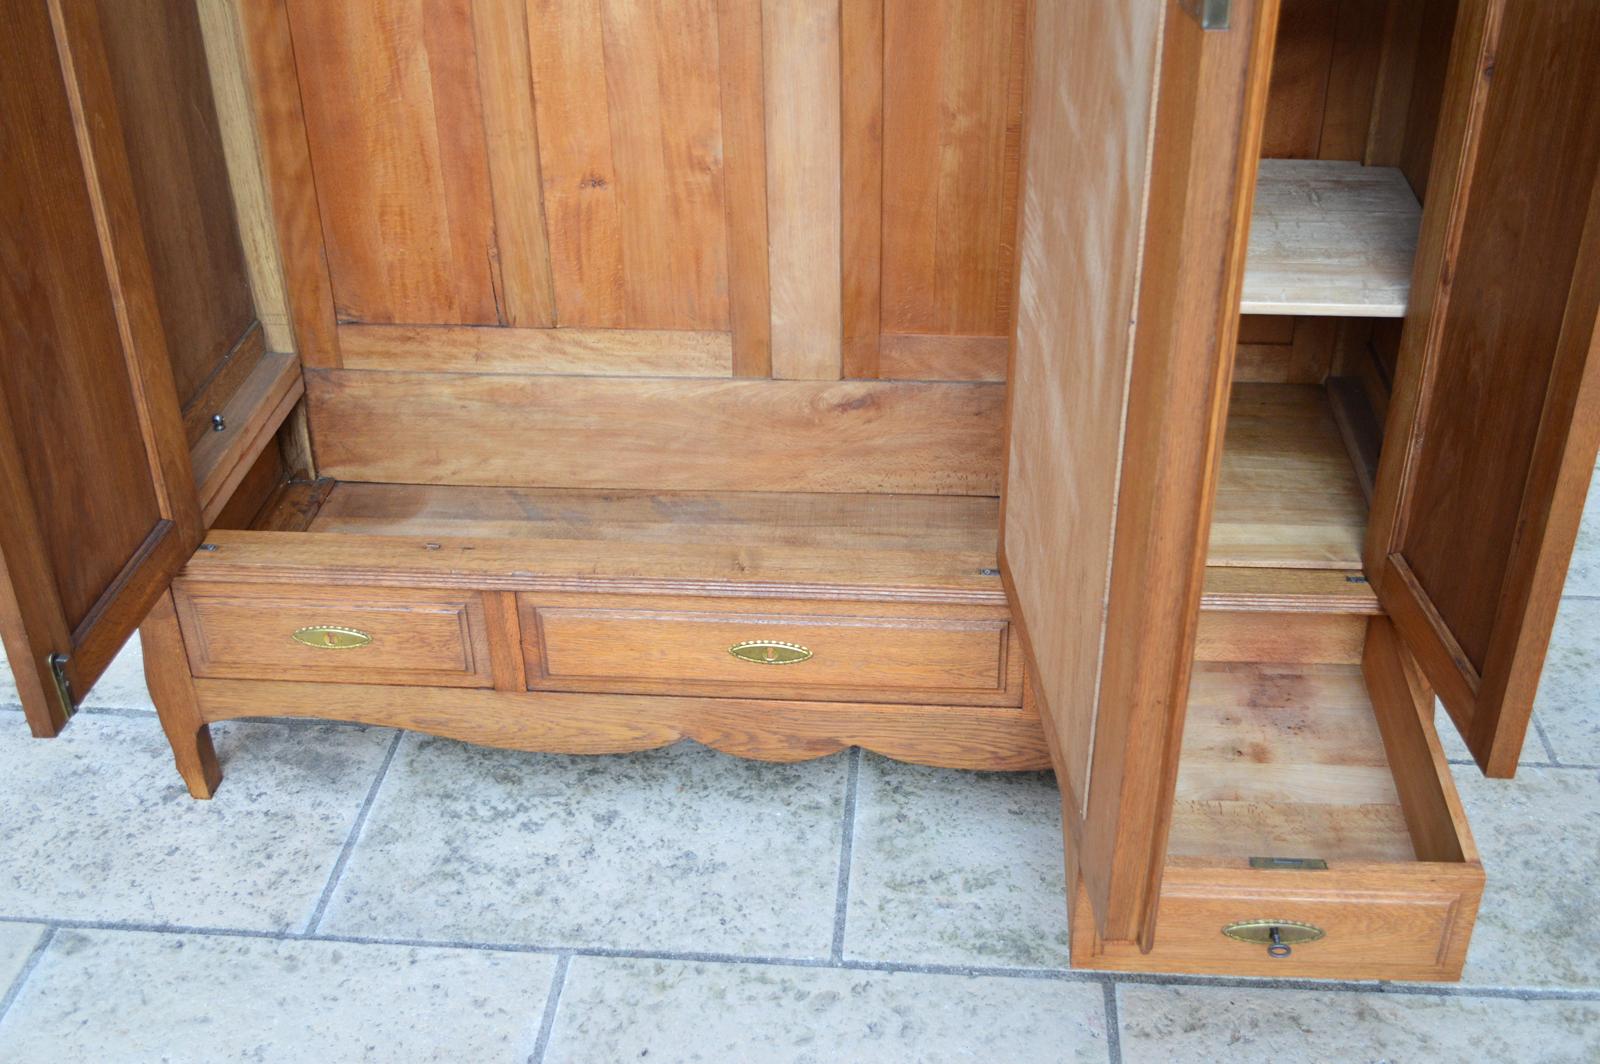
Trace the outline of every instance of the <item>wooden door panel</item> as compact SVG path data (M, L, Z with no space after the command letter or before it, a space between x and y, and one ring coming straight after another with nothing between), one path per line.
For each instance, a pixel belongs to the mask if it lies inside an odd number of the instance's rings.
M53 696L54 679L46 659L60 654L74 698L84 694L200 539L200 525L183 432L97 13L92 5L9 3L0 59L0 220L0 497L4 500L0 539L7 572L0 582L0 626L30 725L36 734L54 734L70 710Z
M1021 627L1063 797L1069 869L1082 876L1102 939L1149 943L1170 817L1231 352L1277 4L1235 4L1232 29L1208 33L1174 0L1162 12L1151 5L1039 5L1033 29L1016 332L1010 371L1009 459L1004 494L1002 567Z
M1514 772L1600 434L1600 383L1590 363L1600 289L1600 225L1594 192L1600 173L1600 95L1592 91L1592 60L1600 46L1600 8L1577 2L1525 5L1488 0L1463 8L1464 31L1458 35L1414 289L1426 290L1407 320L1367 558L1381 598L1400 623L1481 765L1493 776Z
M99 0L98 5L161 315L181 405L192 401L256 321L197 8L164 0Z
M493 205L470 0L374 0L357 3L287 0L308 142L335 304L340 319L382 323L497 324L500 320L496 299Z

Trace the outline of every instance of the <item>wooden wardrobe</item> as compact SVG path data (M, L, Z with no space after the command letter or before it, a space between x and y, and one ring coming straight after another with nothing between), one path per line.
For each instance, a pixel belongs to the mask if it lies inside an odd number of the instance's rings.
M4 0L0 141L0 628L33 733L54 735L135 627L177 767L196 798L220 784L208 723L256 714L368 721L517 749L605 754L693 739L738 756L798 761L858 745L896 758L969 771L1054 768L1062 796L1074 966L1287 976L1447 979L1459 976L1484 878L1433 724L1435 692L1488 775L1514 772L1600 437L1600 90L1600 6L1571 0Z

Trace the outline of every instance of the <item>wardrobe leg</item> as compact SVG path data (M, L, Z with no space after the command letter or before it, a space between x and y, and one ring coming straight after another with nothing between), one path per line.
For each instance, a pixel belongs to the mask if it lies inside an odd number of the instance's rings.
M177 768L193 798L210 799L221 781L221 772L207 724L202 718L172 596L169 590L154 605L140 629L146 679L162 725L171 746Z

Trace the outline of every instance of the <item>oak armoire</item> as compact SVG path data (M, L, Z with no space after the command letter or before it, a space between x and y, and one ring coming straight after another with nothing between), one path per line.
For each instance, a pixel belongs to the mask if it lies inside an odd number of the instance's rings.
M605 755L693 739L737 756L797 761L855 746L952 770L1054 769L1061 794L1074 966L1343 978L1458 978L1485 879L1433 725L1436 694L1486 774L1514 773L1600 436L1600 4L1560 0L7 0L0 52L0 629L32 732L53 736L135 628L177 769L197 799L221 782L208 724L251 714L337 717L528 750Z

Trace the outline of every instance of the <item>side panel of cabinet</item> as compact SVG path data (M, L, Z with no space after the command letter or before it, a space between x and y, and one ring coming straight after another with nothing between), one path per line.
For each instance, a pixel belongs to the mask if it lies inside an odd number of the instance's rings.
M1163 864L1234 340L1243 255L1277 11L1276 3L1236 4L1232 29L1207 32L1175 0L1162 11L1145 4L1037 9L1025 136L1017 327L1012 362L1001 565L1021 624L1063 795L1069 869L1081 873L1102 939L1148 942Z
M1507 776L1515 770L1600 438L1600 359L1594 356L1600 310L1600 105L1590 70L1600 47L1600 10L1587 3L1516 4L1483 0L1463 6L1430 178L1428 205L1366 553L1366 564L1379 593L1486 773Z
M60 655L72 698L81 699L199 541L200 522L173 381L97 13L92 5L9 2L0 54L0 245L0 494L5 514L0 531L6 578L0 581L0 627L30 725L37 735L55 734L70 710L57 696L49 658Z

